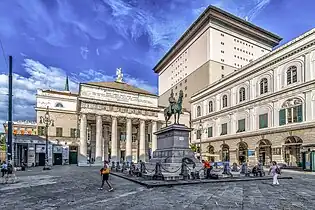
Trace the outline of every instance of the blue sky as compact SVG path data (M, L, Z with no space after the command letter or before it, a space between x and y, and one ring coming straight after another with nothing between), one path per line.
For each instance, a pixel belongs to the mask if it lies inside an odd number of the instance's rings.
M78 92L77 83L91 81L109 81L114 80L116 68L121 67L125 76L125 81L131 84L156 93L157 89L157 76L153 73L152 68L157 62L188 27L209 4L216 6L242 18L248 17L249 21L259 26L277 34L284 38L282 44L315 27L314 0L79 0L0 0L0 38L3 44L5 56L12 55L14 59L14 120L30 120L35 119L35 94L37 88L63 89L66 75L70 77L71 91ZM7 66L4 57L0 54L0 123L7 119Z

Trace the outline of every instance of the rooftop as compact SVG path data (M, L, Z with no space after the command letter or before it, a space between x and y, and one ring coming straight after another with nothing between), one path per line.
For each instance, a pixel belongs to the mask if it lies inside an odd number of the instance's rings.
M62 95L71 96L75 96L75 97L79 95L76 93L72 93L69 91L64 91L50 90L42 90L42 92L47 93L57 94Z
M236 77L242 74L244 74L245 71L249 69L254 70L251 68L259 68L260 63L261 63L266 60L286 49L302 41L308 37L315 34L315 27L292 40L283 45L276 49L253 61L246 65L236 71L230 73L219 80L209 85L193 94L192 94L191 98L193 98L203 94L207 90L219 85L226 84L222 83L228 80L231 80L231 78ZM195 100L196 99L191 99L190 103L191 102Z
M268 37L270 43L273 47L278 45L282 38L272 33L238 17L232 14L218 8L214 6L210 5L198 18L185 32L172 47L160 60L153 69L155 73L159 73L162 68L164 63L171 59L174 54L179 50L188 42L191 37L194 37L195 33L205 24L202 24L211 17L217 18L222 17L233 21L241 26L245 26L250 29L254 31L253 36L257 36L258 38L263 39L257 35L260 34L264 34L263 38Z
M95 86L102 87L119 90L130 92L132 92L140 94L156 96L158 95L151 93L150 92L145 90L128 84L123 82L119 82L113 81L115 82L96 82L80 83L83 84L91 85Z

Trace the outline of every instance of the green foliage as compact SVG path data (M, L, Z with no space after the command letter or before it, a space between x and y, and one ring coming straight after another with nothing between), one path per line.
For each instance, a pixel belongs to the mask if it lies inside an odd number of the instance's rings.
M1 135L0 138L0 144L6 144L6 136L5 135Z
M197 152L197 148L198 149L196 145L197 144L190 144L190 147L193 152Z

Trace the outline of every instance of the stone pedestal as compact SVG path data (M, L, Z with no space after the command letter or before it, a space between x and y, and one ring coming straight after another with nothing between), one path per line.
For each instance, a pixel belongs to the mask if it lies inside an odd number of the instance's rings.
M196 166L196 170L200 170L202 167L202 165L197 158L195 158L194 152L190 149L189 144L189 133L193 130L183 125L174 124L167 127L165 127L158 131L154 133L157 137L157 149L153 153L153 158L146 165L147 169L152 170L154 169L157 162L161 163L162 172L166 180L172 180L181 178L179 174L181 173L180 167L181 167L183 158L189 158L195 162ZM149 174L146 176L150 176L153 174ZM191 169L192 165L189 166Z

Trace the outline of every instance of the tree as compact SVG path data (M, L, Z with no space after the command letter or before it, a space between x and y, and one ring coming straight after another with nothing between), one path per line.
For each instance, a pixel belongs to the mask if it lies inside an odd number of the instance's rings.
M190 144L190 147L193 152L197 152L197 148L196 144Z
M6 135L4 134L3 133L0 137L0 144L6 144Z

